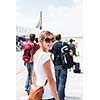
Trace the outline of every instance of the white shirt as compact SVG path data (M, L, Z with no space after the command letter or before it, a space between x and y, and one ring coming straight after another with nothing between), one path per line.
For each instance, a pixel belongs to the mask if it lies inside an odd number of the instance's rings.
M50 60L50 53L42 52L41 53L38 58L36 62L34 62L34 68L36 75L37 79L36 84L38 86L43 86L45 84L46 80L47 79L43 68L43 64L49 60ZM44 91L42 99L48 99L53 98L53 96L50 88L48 82L44 87ZM51 60L51 70L54 78L55 80L55 75L53 62Z

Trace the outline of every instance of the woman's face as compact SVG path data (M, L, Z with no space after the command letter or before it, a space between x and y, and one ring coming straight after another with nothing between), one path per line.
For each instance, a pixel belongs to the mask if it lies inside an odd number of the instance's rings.
M41 43L43 48L43 49L48 50L50 50L52 47L54 40L54 36L52 35L48 35L50 36L47 36L43 39Z

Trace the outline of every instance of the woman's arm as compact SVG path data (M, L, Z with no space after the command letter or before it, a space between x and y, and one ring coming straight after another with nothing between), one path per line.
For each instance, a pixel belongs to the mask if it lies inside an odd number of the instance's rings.
M30 82L31 80L31 84L36 85L36 75L33 67L31 78Z
M48 82L53 95L55 99L55 100L59 100L58 94L56 86L56 82L54 81L53 76L51 70L50 60L49 60L43 64L43 66L45 73L47 77Z

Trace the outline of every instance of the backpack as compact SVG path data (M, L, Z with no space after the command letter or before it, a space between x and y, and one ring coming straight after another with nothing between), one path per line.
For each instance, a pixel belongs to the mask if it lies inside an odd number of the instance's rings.
M61 57L60 54L61 50L62 42L56 42L53 46L51 50L48 50L52 53L53 53L54 56L53 61L54 65L62 65Z
M28 62L32 61L33 54L32 51L34 48L35 47L35 43L27 43L24 47L24 48L23 61L26 62L30 63Z
M61 57L63 68L71 69L69 68L73 67L73 56L70 55L70 49L69 45L65 42L62 42L61 53Z

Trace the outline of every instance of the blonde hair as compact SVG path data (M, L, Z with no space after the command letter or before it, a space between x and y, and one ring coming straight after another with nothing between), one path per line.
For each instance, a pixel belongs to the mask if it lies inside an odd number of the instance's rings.
M42 31L39 36L39 39L40 37L42 41L45 37L50 35L54 36L54 34L49 31Z

